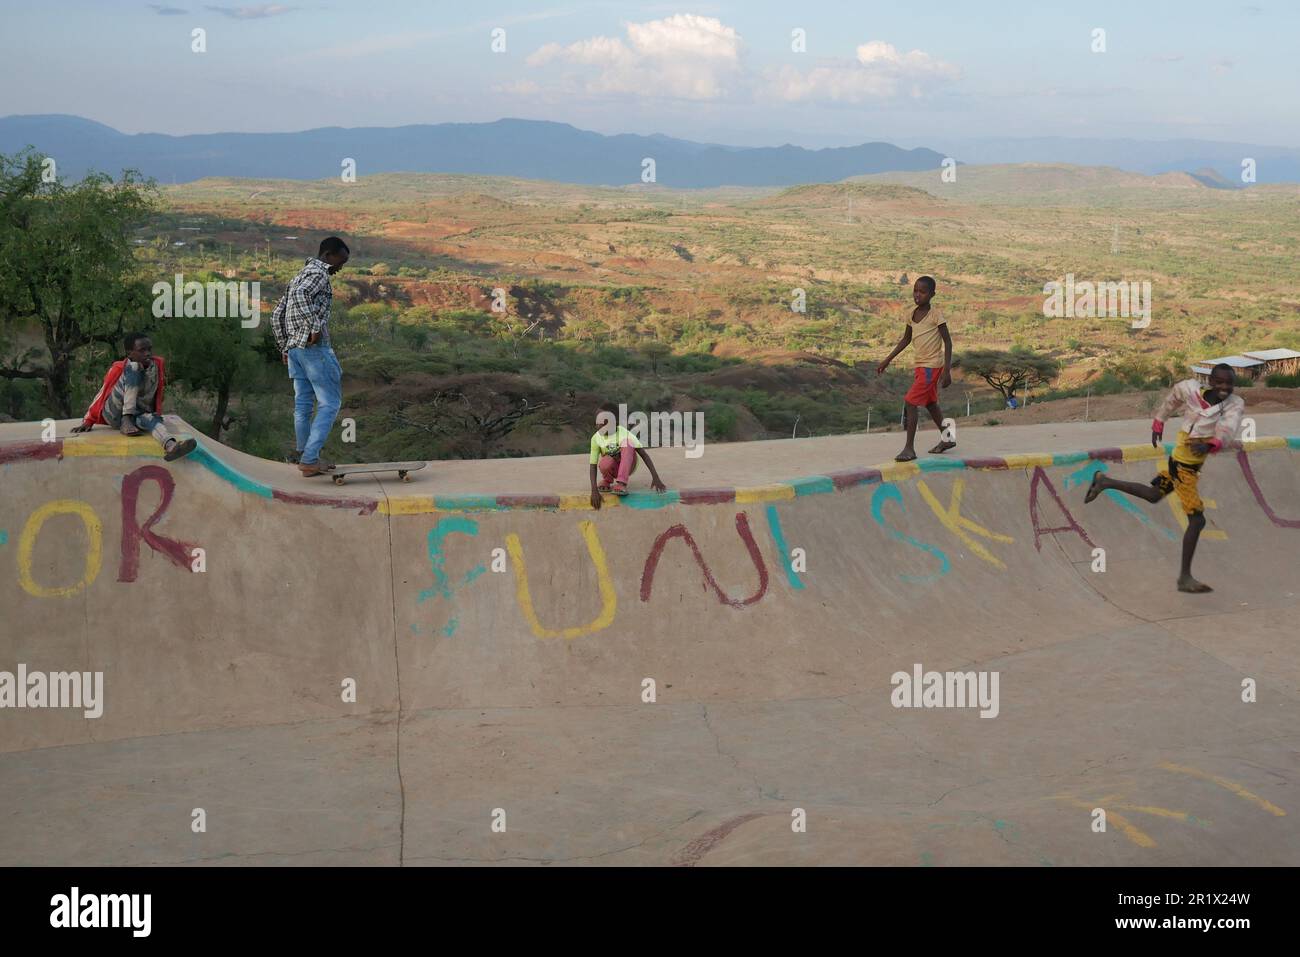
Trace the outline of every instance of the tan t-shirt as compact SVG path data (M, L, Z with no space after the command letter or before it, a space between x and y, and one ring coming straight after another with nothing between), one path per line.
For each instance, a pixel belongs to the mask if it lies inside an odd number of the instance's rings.
M916 306L906 307L904 314L905 325L910 328L912 337L911 342L914 352L914 366L918 368L942 368L944 364L944 347L939 328L947 322L941 311L932 306L926 316L918 322L912 322L911 318Z

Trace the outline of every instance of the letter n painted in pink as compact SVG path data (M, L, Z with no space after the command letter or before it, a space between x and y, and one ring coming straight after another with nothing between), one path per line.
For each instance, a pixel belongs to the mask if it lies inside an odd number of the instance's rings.
M1090 548L1096 547L1083 528L1074 518L1060 497L1057 491L1041 466L1035 466L1031 480L1029 505L1031 521L1034 532L1034 546L1037 551L1041 551L1041 536L1049 534L1064 532L1077 533ZM1039 524L1038 493L1040 484L1045 487L1069 523L1058 527L1044 527Z
M123 477L121 496L122 504L122 524L121 557L118 576L118 582L132 582L137 581L141 542L147 544L151 549L164 555L176 565L188 570L191 566L193 544L165 537L153 531L153 527L166 513L174 493L174 480L169 471L161 466L146 465ZM137 521L137 508L140 489L146 480L156 481L160 489L161 499L156 510L142 524Z
M743 511L735 516L736 529L758 573L758 587L751 596L744 598L732 598L721 589L689 530L680 523L669 528L655 540L645 563L641 579L640 600L646 603L650 598L656 569L666 544L674 538L681 538L689 548L696 563L701 570L706 588L712 591L720 603L737 608L743 607L757 602L765 595L768 585L768 573L757 544L750 529L747 516Z

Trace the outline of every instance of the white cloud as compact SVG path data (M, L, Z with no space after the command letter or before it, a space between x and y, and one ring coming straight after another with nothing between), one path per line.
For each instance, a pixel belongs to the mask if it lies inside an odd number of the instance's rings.
M715 18L679 13L666 19L626 25L626 38L599 36L581 40L566 46L546 44L525 60L532 68L558 63L590 68L584 75L570 79L590 94L634 94L704 100L723 97L739 77L741 40L735 29Z
M259 5L233 7L223 6L207 6L206 9L213 11L234 19L261 19L276 16L292 11L294 7L281 4L263 4Z
M889 99L903 94L918 99L937 87L960 78L961 70L918 49L903 53L884 41L871 41L857 46L855 60L825 60L805 72L789 65L769 74L765 92L783 101L824 100L853 103L873 99Z

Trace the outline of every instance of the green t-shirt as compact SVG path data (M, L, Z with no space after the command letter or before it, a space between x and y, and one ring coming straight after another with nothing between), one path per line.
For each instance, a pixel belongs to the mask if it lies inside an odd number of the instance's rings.
M591 438L589 464L596 465L602 455L609 455L615 450L625 445L629 445L634 448L641 448L642 444L633 433L622 427L618 427L615 435L608 435L598 431Z

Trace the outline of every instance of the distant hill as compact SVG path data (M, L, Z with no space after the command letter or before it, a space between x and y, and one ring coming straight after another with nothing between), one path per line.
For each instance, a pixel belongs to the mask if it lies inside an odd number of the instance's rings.
M1127 205L1164 206L1217 202L1235 197L1239 199L1259 198L1270 192L1295 188L1276 184L1244 189L1220 177L1212 170L1145 175L1111 167L1076 166L1059 163L990 164L957 166L955 182L944 182L938 171L882 173L850 178L851 184L896 184L921 189L939 198L965 202L1023 205L1059 205L1110 207Z
M783 190L776 194L755 201L755 205L770 207L802 207L806 208L843 207L851 200L867 203L878 202L921 202L927 204L933 203L935 197L921 188L910 186L850 181L837 183L797 185ZM930 174L909 174L914 177L923 177ZM932 174L937 178L938 172Z
M1258 184L1300 182L1300 148L1189 139L1162 140L1112 139L1088 139L1063 137L1011 138L944 138L937 136L928 144L968 163L984 165L1038 163L1117 168L1148 175L1176 172L1194 173L1199 176L1211 171L1226 185L1242 188L1242 162L1247 159L1255 160L1254 172Z
M61 176L78 179L91 169L115 174L128 167L166 183L217 177L316 179L339 177L345 157L356 160L358 176L388 172L462 173L614 186L641 182L644 158L654 159L656 184L670 187L775 186L834 181L871 172L937 170L944 156L925 148L907 150L882 142L814 150L791 146L747 148L703 144L664 136L604 135L553 122L507 119L478 124L454 123L383 128L324 128L291 133L225 133L194 135L126 134L84 118L62 115L0 117L0 152L13 153L29 145L56 159Z

